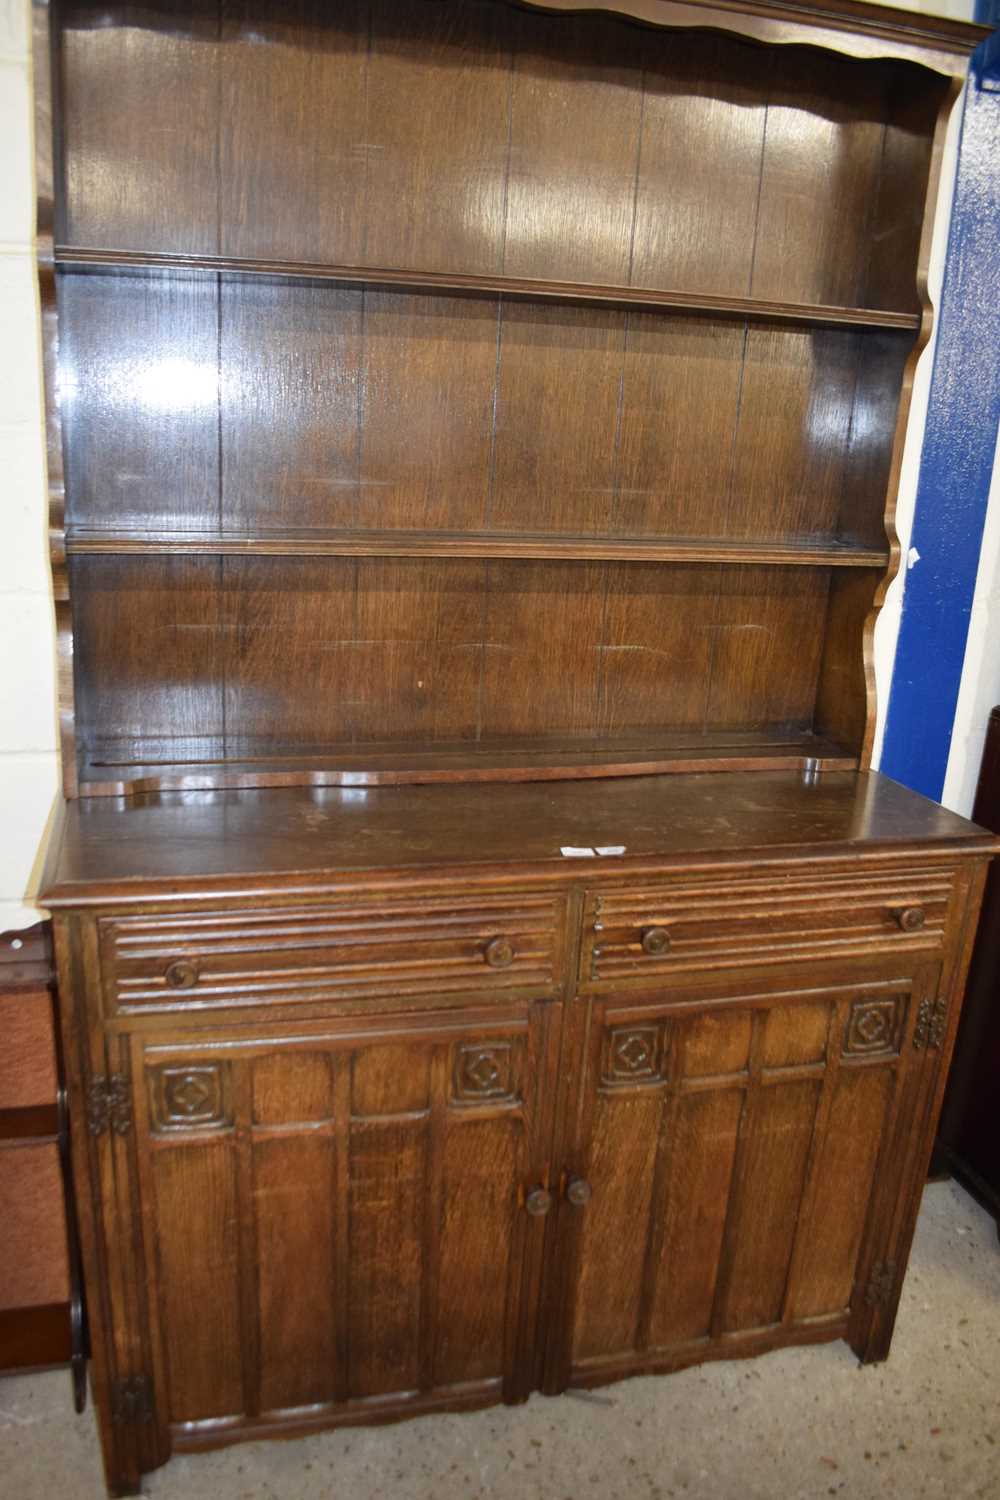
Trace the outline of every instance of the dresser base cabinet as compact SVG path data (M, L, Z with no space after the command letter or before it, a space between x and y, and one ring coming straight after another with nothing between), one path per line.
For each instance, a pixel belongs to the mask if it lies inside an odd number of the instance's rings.
M872 1311L895 1303L897 1258L885 1237L885 1223L896 1212L902 1165L929 1070L913 1036L922 1009L938 997L939 965L904 971L861 966L856 978L824 985L822 971L790 972L768 988L747 979L709 999L696 993L613 996L580 1010L577 1021L581 1084L572 1108L576 1136L566 1153L570 1181L585 1181L591 1198L579 1213L565 1212L560 1263L568 1267L561 1344L550 1366L550 1389L666 1369L712 1357L730 1357L810 1338L845 1336L863 1359L878 1357Z
M64 1008L93 1330L95 1391L111 1489L125 1494L175 1450L502 1402L806 1342L844 1338L864 1362L887 1355L993 837L877 776L768 773L546 786L391 789L366 794L362 824L351 792L211 792L70 804L52 854L49 882ZM596 834L612 819L625 854L574 858L560 852L586 815Z

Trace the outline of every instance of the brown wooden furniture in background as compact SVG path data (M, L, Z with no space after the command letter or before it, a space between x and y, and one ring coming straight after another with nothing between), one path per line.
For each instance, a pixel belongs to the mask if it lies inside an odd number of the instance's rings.
M1000 1233L1000 884L995 866L987 879L980 924L970 970L968 990L942 1110L934 1166L952 1173L995 1215ZM991 712L973 814L978 823L1000 834L1000 706Z
M0 1373L67 1363L72 1366L75 1408L82 1412L86 1397L86 1337L69 1146L67 1110L55 1008L55 981L50 924L40 923L31 928L0 934L0 1205Z
M871 629L899 556L891 521L913 369L931 328L924 284L944 131L977 28L858 4L373 0L115 5L37 4L40 282L46 337L53 558L60 632L66 812L51 848L44 898L53 908L81 1178L98 1412L110 1486L126 1492L174 1449L502 1400L796 1342L845 1336L864 1360L887 1353L987 861L998 840L868 772L874 722Z

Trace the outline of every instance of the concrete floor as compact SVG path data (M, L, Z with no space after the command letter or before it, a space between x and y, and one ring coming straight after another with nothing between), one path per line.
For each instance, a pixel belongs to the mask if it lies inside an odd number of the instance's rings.
M843 1343L771 1354L754 1361L716 1364L657 1379L636 1379L598 1392L552 1399L534 1397L526 1407L421 1419L392 1427L337 1432L293 1442L252 1444L195 1457L179 1457L146 1479L148 1494L158 1500L473 1500L587 1500L811 1500L815 1497L1000 1498L1000 1250L993 1221L954 1184L936 1184L926 1193L890 1362L862 1370ZM73 1417L66 1373L0 1380L0 1496L14 1500L101 1500L104 1494L93 1416Z

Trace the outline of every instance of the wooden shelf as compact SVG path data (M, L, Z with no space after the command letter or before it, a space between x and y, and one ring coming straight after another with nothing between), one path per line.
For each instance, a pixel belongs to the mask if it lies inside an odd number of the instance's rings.
M197 533L193 532L116 532L75 528L66 534L66 553L74 555L137 555L431 557L570 560L659 561L847 567L885 567L889 559L888 548L871 548L835 541L762 543L707 539L614 537L406 531Z
M503 295L520 299L620 306L798 324L917 331L922 318L918 312L807 304L737 296L725 297L670 290L455 273L218 256L120 250L78 246L57 246L53 255L57 264L68 268L143 269L182 270L331 281L339 284L429 292Z
M510 782L564 780L727 770L857 770L858 755L831 741L804 731L663 731L597 740L563 740L486 741L448 744L408 743L338 746L311 754L266 752L244 759L143 762L124 758L125 746L99 748L81 769L80 795L126 795L149 792L293 786L336 786L359 787L478 781Z

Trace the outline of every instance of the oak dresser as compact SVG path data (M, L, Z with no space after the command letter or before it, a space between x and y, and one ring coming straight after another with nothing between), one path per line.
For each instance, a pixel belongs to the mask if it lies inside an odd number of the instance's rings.
M35 3L39 235L65 796L42 891L54 923L99 1420L110 1490L125 1495L175 1450L527 1397L794 1343L845 1338L863 1361L887 1355L990 857L1000 840L873 773L873 624L899 562L893 515L914 366L932 331L926 277L944 134L980 28L847 1L342 0L156 0L143 4Z

